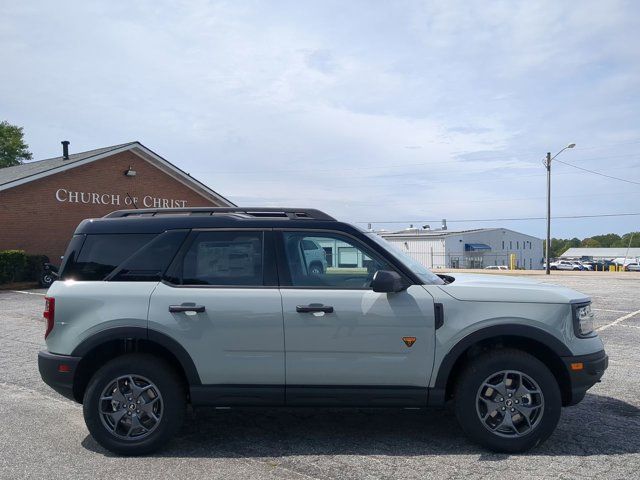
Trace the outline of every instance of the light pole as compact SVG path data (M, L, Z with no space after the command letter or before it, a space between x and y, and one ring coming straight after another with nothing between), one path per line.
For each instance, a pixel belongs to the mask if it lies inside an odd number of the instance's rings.
M552 160L562 153L564 150L573 148L577 145L574 143L570 143L552 157L550 152L547 152L546 157L543 163L547 171L547 218L546 216L547 224L546 236L545 255L546 274L550 275L550 257L549 257L551 237L551 164Z

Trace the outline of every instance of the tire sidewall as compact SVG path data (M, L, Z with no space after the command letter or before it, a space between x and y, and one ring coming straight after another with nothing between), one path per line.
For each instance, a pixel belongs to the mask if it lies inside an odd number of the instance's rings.
M548 438L554 431L560 418L562 402L560 389L554 376L544 364L534 357L523 352L513 351L506 351L498 353L490 354L473 360L461 377L456 394L456 415L463 429L472 439L491 450L512 453L525 451L536 446ZM510 438L500 437L490 432L482 423L477 414L476 407L477 392L483 381L491 375L504 370L517 370L532 378L538 385L542 392L544 400L544 412L539 424L530 432L520 438Z
M149 355L133 354L119 357L108 363L98 370L92 378L85 392L83 406L85 422L89 431L96 441L105 448L115 453L126 455L141 455L149 453L161 447L176 433L183 421L186 402L186 397L183 386L174 370L163 361ZM163 407L162 417L159 425L150 435L139 440L124 441L109 432L102 422L98 410L98 404L100 396L104 390L115 378L126 374L139 375L148 379L156 385L162 395Z

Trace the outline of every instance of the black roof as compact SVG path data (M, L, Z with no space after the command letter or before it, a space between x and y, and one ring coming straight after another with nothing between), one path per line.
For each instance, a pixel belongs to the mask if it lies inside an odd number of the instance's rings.
M113 212L102 218L84 220L76 229L76 234L121 233L159 233L167 230L201 228L307 228L336 230L354 232L357 228L341 222L319 210L304 208L242 207L225 208L214 207L202 208L121 210Z

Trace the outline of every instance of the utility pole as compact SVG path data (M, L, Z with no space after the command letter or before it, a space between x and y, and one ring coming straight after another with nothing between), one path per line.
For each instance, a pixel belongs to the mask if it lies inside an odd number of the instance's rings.
M546 242L545 251L546 273L548 276L550 273L550 257L551 229L551 162L566 149L571 149L575 147L576 143L570 143L556 154L552 157L550 152L547 152L545 159L543 163L547 171L547 223Z
M545 255L545 259L546 275L550 275L550 257L551 227L551 153L547 152L545 161L545 165L547 172L547 221L546 236Z

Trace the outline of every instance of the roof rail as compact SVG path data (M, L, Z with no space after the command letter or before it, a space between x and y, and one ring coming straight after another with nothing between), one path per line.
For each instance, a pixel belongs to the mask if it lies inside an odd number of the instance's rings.
M300 208L251 207L198 207L190 208L156 208L138 209L120 210L112 212L102 218L113 218L136 217L144 216L148 217L162 215L182 215L207 216L219 214L239 213L255 218L266 218L281 217L291 219L304 219L315 220L336 221L336 219L318 209Z

